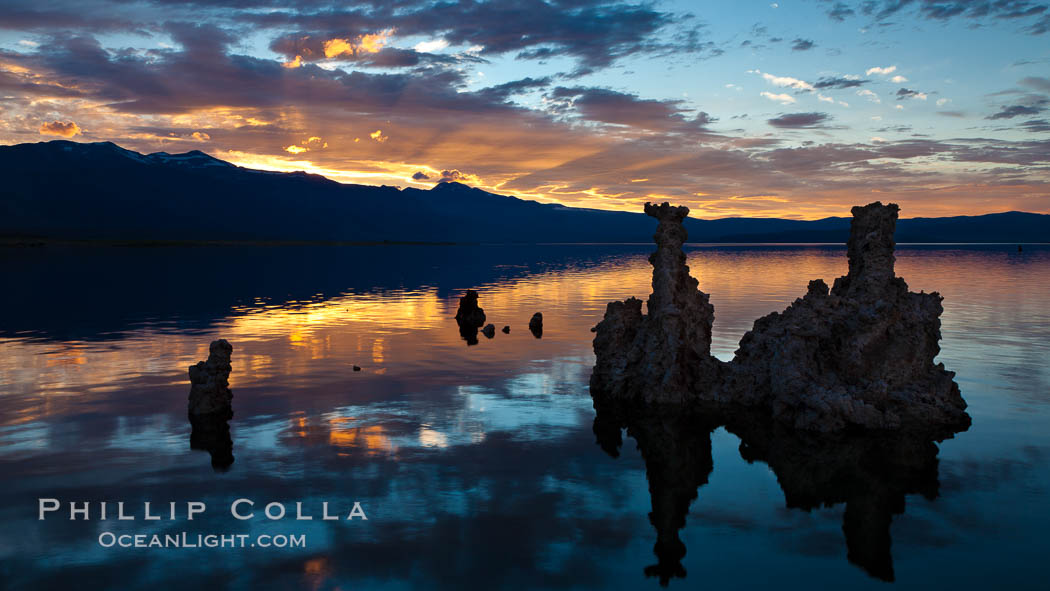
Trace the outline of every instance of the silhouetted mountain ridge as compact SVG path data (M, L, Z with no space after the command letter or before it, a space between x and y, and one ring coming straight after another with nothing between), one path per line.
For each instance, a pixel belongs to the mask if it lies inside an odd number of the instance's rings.
M6 181L0 191L0 236L33 236L56 240L179 241L322 241L525 242L617 242L648 243L653 227L644 214L568 207L495 194L454 182L440 183L429 190L344 184L306 172L283 173L242 168L201 152L139 154L109 142L87 143L56 141L0 147L0 173ZM1037 242L1050 237L1050 215L1008 212L981 216L903 219L898 226L898 242ZM845 242L850 221L845 216L808 221L762 218L687 219L690 242Z

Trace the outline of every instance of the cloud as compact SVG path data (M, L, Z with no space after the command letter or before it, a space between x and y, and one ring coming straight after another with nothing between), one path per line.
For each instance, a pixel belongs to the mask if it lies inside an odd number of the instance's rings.
M965 118L966 114L961 111L937 111L937 114L948 117L957 118Z
M82 130L76 122L72 121L65 122L57 121L45 122L40 125L38 129L39 133L43 135L52 135L67 138L71 138L76 136L82 134Z
M384 46L396 30L392 28L373 33L358 35L352 40L348 38L332 38L322 42L323 52L324 57L331 59L333 58L348 57L352 58L361 55L378 53Z
M495 101L506 101L512 96L529 92L547 87L551 84L551 77L536 78L529 77L481 89L475 92L481 95L488 97Z
M574 115L583 120L633 128L670 132L692 132L703 131L708 124L714 121L708 114L702 111L691 117L680 100L665 100L643 99L636 95L599 87L557 87L545 96L555 113Z
M909 80L905 77L900 75L896 75L889 79L891 83L900 84L907 82Z
M872 67L866 70L866 75L878 74L881 75L888 75L896 71L898 67L894 66L882 67Z
M864 0L853 4L861 14L873 17L878 24L889 24L887 20L901 13L909 12L922 19L944 21L959 18L972 20L979 24L984 24L992 19L1010 21L1037 20L1022 29L1033 35L1045 34L1050 28L1050 18L1046 13L1048 9L1047 4L1025 0L1007 0L985 1L963 0ZM829 16L835 10L834 6L829 12Z
M1050 93L1050 78L1040 77L1033 77L1022 78L1019 82L1019 84L1043 92Z
M988 116L985 118L991 120L1010 119L1015 117L1024 116L1037 115L1047 109L1045 107L1037 105L1012 105L1001 107L1000 111L994 114Z
M902 87L896 92L897 100L902 100L910 98L920 100L927 100L928 94Z
M386 142L390 138L383 134L382 130L378 129L368 135L369 137L377 142L382 143Z
M877 103L881 103L880 99L876 93L870 90L866 89L861 89L856 92L857 95L863 97L872 102Z
M844 89L862 86L870 81L851 76L845 76L841 77L822 77L812 86L817 89Z
M307 151L309 149L298 145L293 145L285 146L284 150L289 153L294 154L299 154Z
M1018 126L1022 129L1029 132L1050 132L1050 121L1043 119L1034 119L1022 123Z
M425 53L430 53L444 49L449 46L449 42L444 39L435 39L435 40L420 42L416 44L413 48L416 52Z
M847 17L855 15L857 13L846 4L841 2L837 2L827 12L828 16L833 20L840 22L844 22Z
M762 91L759 95L771 100L779 102L783 104L792 104L797 102L795 98L787 94L774 94L766 91Z
M778 76L756 70L750 70L747 72L761 75L766 81L776 86L793 88L799 90L804 90L813 91L815 86L803 80L786 76Z
M936 104L938 107L943 106L951 102L951 99L947 98L941 98L936 101Z
M196 131L191 134L192 139L202 142L206 142L211 140L211 136L207 133L198 131Z
M827 113L815 112L808 112L806 113L799 113L785 114L778 117L767 120L770 125L780 128L795 128L793 129L823 127L831 118Z
M411 177L413 180L420 181L430 180L430 176L422 171L417 171Z
M476 57L484 58L514 53L521 59L566 58L576 60L579 71L600 69L611 65L619 59L631 55L703 54L712 57L721 53L713 42L703 40L701 27L689 15L657 9L654 5L617 0L574 0L570 2L529 2L526 7L504 2L434 2L418 0L400 0L394 4L379 2L353 3L349 6L320 2L293 10L258 10L248 4L238 20L263 29L297 30L313 37L332 38L331 31L343 30L336 38L354 41L344 31L363 33L392 27L403 37L420 36L431 40L422 43L436 44L440 39L452 46L469 46ZM430 45L412 52L426 54Z
M811 40L799 38L795 38L792 42L791 50L796 51L806 51L811 49L815 47L815 43Z

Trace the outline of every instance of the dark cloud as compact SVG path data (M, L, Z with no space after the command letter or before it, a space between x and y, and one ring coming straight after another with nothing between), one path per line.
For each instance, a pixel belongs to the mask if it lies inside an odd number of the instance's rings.
M909 98L917 98L924 94L918 91L902 87L896 92L897 100L903 100Z
M461 181L466 179L468 175L458 170L453 169L451 170L442 170L440 174L441 175L437 182L440 183Z
M847 5L841 2L836 2L828 11L828 16L833 20L840 22L844 22L846 17L856 15L855 11Z
M643 99L635 95L598 87L557 87L546 95L558 111L565 113L575 113L581 119L615 125L669 132L678 131L703 131L706 125L714 121L707 113L701 112L693 118L689 118L687 112L682 106L683 101Z
M1019 127L1024 130L1030 132L1050 132L1050 120L1042 119L1033 119L1020 124Z
M991 120L1010 119L1015 117L1037 115L1046 110L1045 107L1039 106L1013 105L1001 107L1000 111L994 114L988 116L985 118Z
M799 38L795 38L792 42L792 47L790 48L794 51L804 51L809 50L815 47L815 43L811 40Z
M411 178L414 180L420 181L429 180L430 176L425 173L421 171L418 171L413 174Z
M369 7L348 10L340 4L332 3L315 9L285 10L245 13L243 19L258 26L293 28L303 32L298 35L324 39L366 34L392 28L401 36L418 35L444 38L454 45L480 46L482 55L498 55L514 52L520 59L544 59L557 56L575 58L581 68L602 68L627 55L712 51L713 44L699 41L699 25L690 25L690 16L657 10L650 5L629 3L616 0L569 0L558 2L524 0L516 3L492 2L459 2L455 3L403 2L396 4L376 3Z
M1050 93L1050 78L1040 77L1027 77L1020 80L1018 84L1040 91Z
M536 78L528 77L522 79L501 84L479 90L477 94L492 98L494 100L504 101L513 95L521 94L547 87L551 84L551 77Z
M857 11L867 16L872 16L879 25L891 24L886 20L901 14L912 14L924 19L944 21L955 18L964 18L976 21L991 19L1018 21L1027 21L1038 19L1023 28L1027 33L1039 35L1050 31L1050 21L1047 4L1025 0L867 0L860 2L849 3L837 2L826 11L831 19L840 21Z
M956 118L965 118L966 116L965 112L950 110L944 111L937 111L937 114L942 116Z
M821 127L832 118L827 113L813 112L807 113L801 113L785 114L778 117L767 120L770 125L780 128L812 128Z
M659 10L651 4L616 0L524 0L520 2L435 2L428 0L352 3L352 7L332 0L296 2L293 8L286 3L257 0L200 0L183 3L156 1L136 5L119 0L98 0L41 2L22 0L9 0L0 5L0 29L58 34L65 31L155 33L163 29L163 21L185 17L187 5L192 7L201 22L212 22L239 29L244 38L253 32L282 31L282 35L273 41L273 49L292 60L297 54L307 61L324 57L323 42L332 39L352 39L393 29L400 36L421 36L447 39L452 45L477 46L483 55L517 54L524 59L540 59L557 56L576 59L579 67L592 70L609 66L621 57L637 54L661 55L704 52L713 57L721 52L713 43L701 40L701 26L691 15ZM341 56L375 67L406 67L450 57L428 57L404 50L385 50L373 56L352 54Z
M858 87L870 82L870 80L842 77L822 77L812 85L818 89L844 89Z

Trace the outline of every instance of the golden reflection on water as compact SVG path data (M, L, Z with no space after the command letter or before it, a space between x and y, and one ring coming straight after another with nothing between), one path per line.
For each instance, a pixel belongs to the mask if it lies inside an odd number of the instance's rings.
M0 418L0 425L18 424L56 413L72 413L84 397L97 397L138 385L188 387L186 367L206 357L209 340L226 337L234 346L232 388L264 386L290 389L350 382L349 365L360 365L368 379L404 380L406 389L417 383L457 383L464 375L505 372L529 360L574 357L590 363L590 329L600 319L607 303L633 295L644 299L650 291L651 269L643 252L590 267L574 267L477 286L489 323L510 325L512 332L467 348L453 320L459 293L442 295L434 288L345 294L329 299L276 305L262 302L232 308L230 314L205 333L164 331L147 324L118 340L95 342L60 342L19 338L0 339L0 386L6 399ZM689 264L715 307L714 354L729 360L739 339L757 317L782 308L804 293L809 279L822 278L829 283L847 270L843 248L698 248L689 251ZM1047 266L1018 264L1006 253L958 250L903 250L899 251L898 270L914 290L936 290L946 297L945 327L950 329L958 319L995 324L1007 321L1002 316L1028 315L1032 321L1047 320ZM397 449L379 428L349 426L342 419L319 426L298 426L291 432L304 438L320 427L330 444L339 447L360 447L392 454ZM535 311L544 312L544 338L534 339L525 326ZM440 433L420 433L420 444L442 447ZM1005 305L989 303L988 291L995 290Z

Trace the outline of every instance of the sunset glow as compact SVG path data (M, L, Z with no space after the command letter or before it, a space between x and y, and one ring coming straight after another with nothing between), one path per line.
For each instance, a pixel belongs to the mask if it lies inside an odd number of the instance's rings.
M122 20L90 15L71 36L66 25L9 4L0 10L0 83L8 99L0 107L0 142L10 144L59 138L112 142L140 152L200 150L243 166L314 172L341 182L423 187L451 179L500 194L600 209L635 210L647 200L669 200L689 205L702 217L753 216L812 218L846 214L850 205L875 198L899 201L905 217L1016 211L1050 212L1050 144L1047 15L1040 9L1014 15L997 9L935 13L926 4L805 2L789 6L761 3L746 11L670 0L640 7L615 0L587 0L569 11L548 3L523 17L508 5L409 3L397 10L320 3L301 8L202 7L191 22L172 8L153 2L120 3Z

